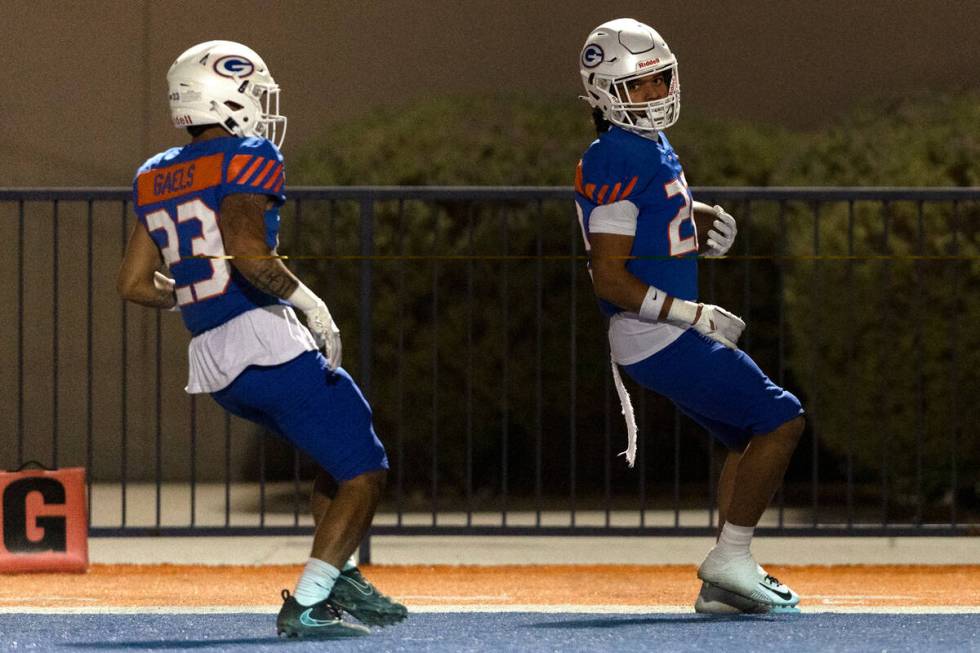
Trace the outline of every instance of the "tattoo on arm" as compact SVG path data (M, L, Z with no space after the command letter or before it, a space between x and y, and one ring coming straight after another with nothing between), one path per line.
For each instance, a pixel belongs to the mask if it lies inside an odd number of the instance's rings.
M255 262L253 276L247 277L251 283L264 292L283 298L288 297L296 288L298 284L295 278L279 260L260 260Z
M232 257L232 264L250 283L263 292L282 298L288 297L298 285L298 281L281 260L274 258L263 258L275 254L266 241L266 230L264 217L269 201L267 195L233 194L222 201L220 227L226 251Z

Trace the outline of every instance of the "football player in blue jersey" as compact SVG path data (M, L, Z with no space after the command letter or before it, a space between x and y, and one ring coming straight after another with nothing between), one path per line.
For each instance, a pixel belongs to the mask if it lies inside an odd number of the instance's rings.
M363 576L350 558L369 527L384 486L388 464L385 450L374 431L370 406L342 366L340 333L324 301L306 286L277 257L279 210L285 200L283 158L280 151L287 119L279 113L279 88L262 59L252 49L230 41L210 41L191 48L179 56L167 74L173 124L190 132L191 142L154 156L139 168L134 183L134 205L137 217L118 276L118 290L123 298L152 308L178 309L190 334L188 393L209 393L227 411L271 429L311 456L322 467L314 484L312 507L316 525L312 553L292 595L285 591L276 631L285 636L345 637L368 634L368 628L341 619L342 610L369 625L386 625L405 619L406 609L378 592ZM293 307L305 314L306 328L298 319ZM165 264L171 277L159 270Z
M608 317L614 378L627 419L629 445L626 454L631 466L635 455L635 425L630 404L617 365L639 384L665 396L729 449L719 483L719 538L697 571L703 585L694 606L699 613L793 611L799 595L764 571L753 559L749 548L754 529L778 487L805 425L801 405L795 396L774 384L736 344L746 324L724 308L698 302L697 256L703 254L720 258L730 249L737 231L734 218L722 209L694 201L678 159L664 133L680 116L680 86L676 59L661 36L648 25L626 18L604 23L590 33L580 54L580 72L599 135L583 155L576 174L576 205L587 247L594 287L602 310ZM711 225L700 252L695 216Z

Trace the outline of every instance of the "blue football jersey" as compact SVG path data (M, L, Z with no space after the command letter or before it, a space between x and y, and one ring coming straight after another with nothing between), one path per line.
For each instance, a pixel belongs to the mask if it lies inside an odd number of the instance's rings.
M139 168L134 183L134 206L138 218L146 227L158 247L175 281L177 300L185 325L195 335L213 328L247 311L282 301L255 288L224 258L225 252L219 226L221 201L229 194L241 193L269 195L274 201L274 208L266 212L265 218L267 243L274 249L278 241L279 221L278 209L285 202L283 157L274 144L264 138L243 138L230 136L190 144L163 152L151 158Z
M579 164L576 174L576 201L587 249L590 217L595 207L622 201L632 202L638 209L635 234L631 255L637 258L628 261L626 267L629 272L644 282L681 299L696 301L698 288L697 265L698 240L693 215L693 200L678 159L665 135L661 132L655 141L613 126L590 145ZM603 312L610 316L622 311L621 307L599 300Z

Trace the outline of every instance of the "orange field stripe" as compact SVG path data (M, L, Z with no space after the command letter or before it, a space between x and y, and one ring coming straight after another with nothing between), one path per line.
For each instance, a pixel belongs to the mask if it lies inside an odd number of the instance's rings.
M492 607L565 605L692 606L700 585L694 565L549 565L439 566L365 566L361 571L383 592L396 598L409 596L412 604L453 609L476 603ZM266 606L279 604L279 590L293 587L303 568L299 565L243 566L165 565L93 565L87 574L74 576L67 582L64 574L28 574L5 576L0 587L0 604L6 608L25 607L158 606ZM802 595L801 609L852 609L860 607L912 609L934 607L938 610L950 605L980 607L980 565L929 565L773 566L768 569ZM580 592L585 583L590 587L587 593Z

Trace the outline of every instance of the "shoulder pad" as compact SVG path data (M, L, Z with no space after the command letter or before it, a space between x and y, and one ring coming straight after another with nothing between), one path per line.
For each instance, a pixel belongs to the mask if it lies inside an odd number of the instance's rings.
M649 186L655 175L656 169L646 164L632 152L622 150L598 139L585 153L576 174L576 192L598 205L607 204L627 199L640 193Z
M142 173L152 169L161 165L165 165L166 162L174 158L182 151L183 147L174 147L159 153L146 160L137 170L133 180Z

